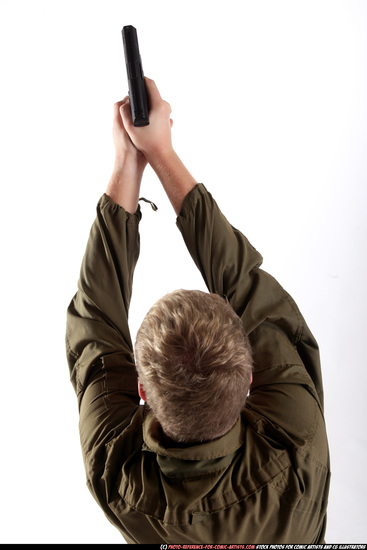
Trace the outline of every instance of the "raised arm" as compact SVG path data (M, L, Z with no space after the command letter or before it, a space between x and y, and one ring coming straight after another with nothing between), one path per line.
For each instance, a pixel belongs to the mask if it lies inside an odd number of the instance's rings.
M77 291L67 310L66 347L71 379L78 398L80 413L80 433L84 456L92 460L118 425L122 426L124 421L139 404L138 386L128 322L128 314L132 290L133 273L139 254L139 223L141 216L138 204L140 185L146 162L144 157L132 144L123 126L120 110L127 99L114 105L114 119L113 134L116 154L113 171L107 190L98 203L96 218L92 226L81 267Z

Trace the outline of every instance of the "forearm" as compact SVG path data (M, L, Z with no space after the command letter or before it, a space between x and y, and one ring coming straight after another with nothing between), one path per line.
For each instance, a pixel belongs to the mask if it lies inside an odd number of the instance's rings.
M129 214L134 214L137 210L140 191L141 182L144 170L144 166L140 165L136 158L132 156L126 155L122 162L116 163L110 180L105 193L117 204L125 209Z
M176 153L173 149L172 149L165 153L153 156L147 159L149 162L162 184L173 207L177 215L179 215L182 204L186 196L197 184L196 180L194 179Z

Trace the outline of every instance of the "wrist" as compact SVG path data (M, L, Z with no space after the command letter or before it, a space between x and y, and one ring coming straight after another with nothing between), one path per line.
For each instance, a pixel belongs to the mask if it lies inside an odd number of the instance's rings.
M144 155L147 161L151 166L155 170L161 166L170 165L174 160L177 156L172 146L165 149L152 150L148 152L144 152Z
M111 177L118 181L130 179L133 182L140 182L143 176L146 164L139 163L129 158L123 162L119 161L114 164Z
M122 154L116 155L114 164L113 173L117 175L128 173L133 177L142 177L144 170L147 164L147 160L143 154L139 151L135 150L136 151L126 152Z
M146 165L146 161L142 162L132 156L126 155L123 161L121 158L116 160L110 180L107 187L106 193L115 203L120 205L129 213L134 214L137 210L140 191L141 182L144 171Z

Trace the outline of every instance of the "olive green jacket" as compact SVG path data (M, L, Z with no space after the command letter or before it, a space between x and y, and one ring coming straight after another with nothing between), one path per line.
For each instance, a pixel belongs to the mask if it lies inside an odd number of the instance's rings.
M319 543L324 541L329 480L329 457L323 410L323 392L318 347L295 302L272 277L260 268L262 258L241 233L230 225L205 187L200 183L185 198L177 223L190 253L201 273L210 292L226 296L241 319L252 344L254 363L253 384L243 412L234 427L220 439L185 448L165 447L158 424L147 405L140 405L133 351L128 322L134 268L138 259L140 209L132 216L105 195L100 199L81 268L78 290L68 308L66 343L71 379L78 398L80 417L80 436L88 487L108 518L119 530L128 543Z

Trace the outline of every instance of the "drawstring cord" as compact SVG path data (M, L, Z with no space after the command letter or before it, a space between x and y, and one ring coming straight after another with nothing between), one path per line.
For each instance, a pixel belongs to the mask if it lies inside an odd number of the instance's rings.
M141 197L140 196L139 201L144 201L150 204L153 210L153 211L157 211L158 209L158 207L151 201L143 197Z

